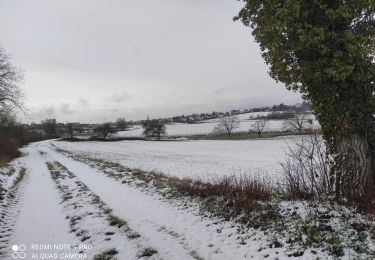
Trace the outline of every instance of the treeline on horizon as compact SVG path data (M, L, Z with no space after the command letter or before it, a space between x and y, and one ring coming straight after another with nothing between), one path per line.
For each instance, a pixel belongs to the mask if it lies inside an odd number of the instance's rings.
M282 103L278 105L258 107L249 109L235 110L224 112L198 113L177 116L166 118L160 118L150 119L148 116L146 120L131 121L127 121L123 116L112 122L86 124L77 122L65 123L58 122L55 118L44 119L39 123L34 122L29 125L25 125L29 130L42 135L44 139L59 138L64 138L73 140L75 133L84 134L90 132L92 139L105 139L110 134L120 131L124 131L128 130L135 125L140 125L144 126L147 123L153 121L165 124L184 123L191 124L200 123L200 121L254 112L269 112L272 114L265 116L249 117L249 119L258 119L262 118L269 119L288 119L294 117L296 111L309 111L309 105L307 102L303 102L292 105L286 105Z

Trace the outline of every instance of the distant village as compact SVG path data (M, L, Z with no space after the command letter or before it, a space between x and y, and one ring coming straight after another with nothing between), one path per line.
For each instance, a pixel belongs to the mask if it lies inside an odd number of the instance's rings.
M177 123L196 124L200 123L205 120L216 119L224 116L246 114L244 113L261 112L283 112L294 111L296 108L309 109L309 105L306 101L302 103L294 105L286 105L282 103L271 107L266 106L248 109L237 109L225 112L218 112L214 111L210 113L197 113L186 115L181 115L168 118L157 118L158 121L168 125ZM59 137L68 135L74 131L76 133L82 135L91 135L102 124L98 123L90 124L77 122L71 123L60 123L55 120L57 119L47 119L37 123L32 123L29 125L24 125L31 131L39 134ZM143 120L133 121L125 121L125 118L120 118L114 122L106 122L106 124L117 130L122 131L133 129L134 126L141 125L146 121L151 119L147 118ZM121 120L123 124L121 128Z

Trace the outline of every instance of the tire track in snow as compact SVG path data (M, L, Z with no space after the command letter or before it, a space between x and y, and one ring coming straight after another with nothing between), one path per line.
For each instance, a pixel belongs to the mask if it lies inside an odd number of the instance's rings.
M20 203L23 197L25 187L27 186L28 180L28 176L25 168L21 168L16 179L11 187L7 190L1 203L0 218L0 257L7 256L11 249L10 244L10 239L11 235L16 223L18 215L20 214Z
M26 252L28 255L31 251L30 249L32 244L78 244L79 241L69 232L68 224L63 215L62 209L59 204L59 199L57 191L49 175L48 170L43 161L43 157L39 153L37 149L39 145L37 142L24 149L28 154L21 159L27 170L29 178L28 184L25 188L22 198L23 199L19 216L16 222L15 228L10 240L12 244L22 244L27 246ZM70 250L57 250L52 253L74 253ZM50 253L52 252L47 250L44 253Z

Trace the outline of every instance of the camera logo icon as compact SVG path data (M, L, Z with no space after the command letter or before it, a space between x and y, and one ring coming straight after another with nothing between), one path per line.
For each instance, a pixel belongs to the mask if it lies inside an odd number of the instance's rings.
M21 245L12 245L12 258L17 259L22 259L26 258L27 254L25 252L27 248L26 245L19 244Z

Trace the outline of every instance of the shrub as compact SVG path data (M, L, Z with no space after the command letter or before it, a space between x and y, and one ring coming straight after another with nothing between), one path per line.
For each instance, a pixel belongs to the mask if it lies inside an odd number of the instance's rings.
M0 166L17 157L21 154L20 153L18 150L19 144L14 138L11 138L3 135L1 136L0 137Z
M330 177L330 167L331 159L326 152L324 141L321 137L316 134L310 136L295 140L293 144L288 146L288 150L286 151L287 157L286 161L281 164L282 168L282 172L284 179L281 184L283 189L291 199L312 199L322 197L327 197L333 193L332 181Z

